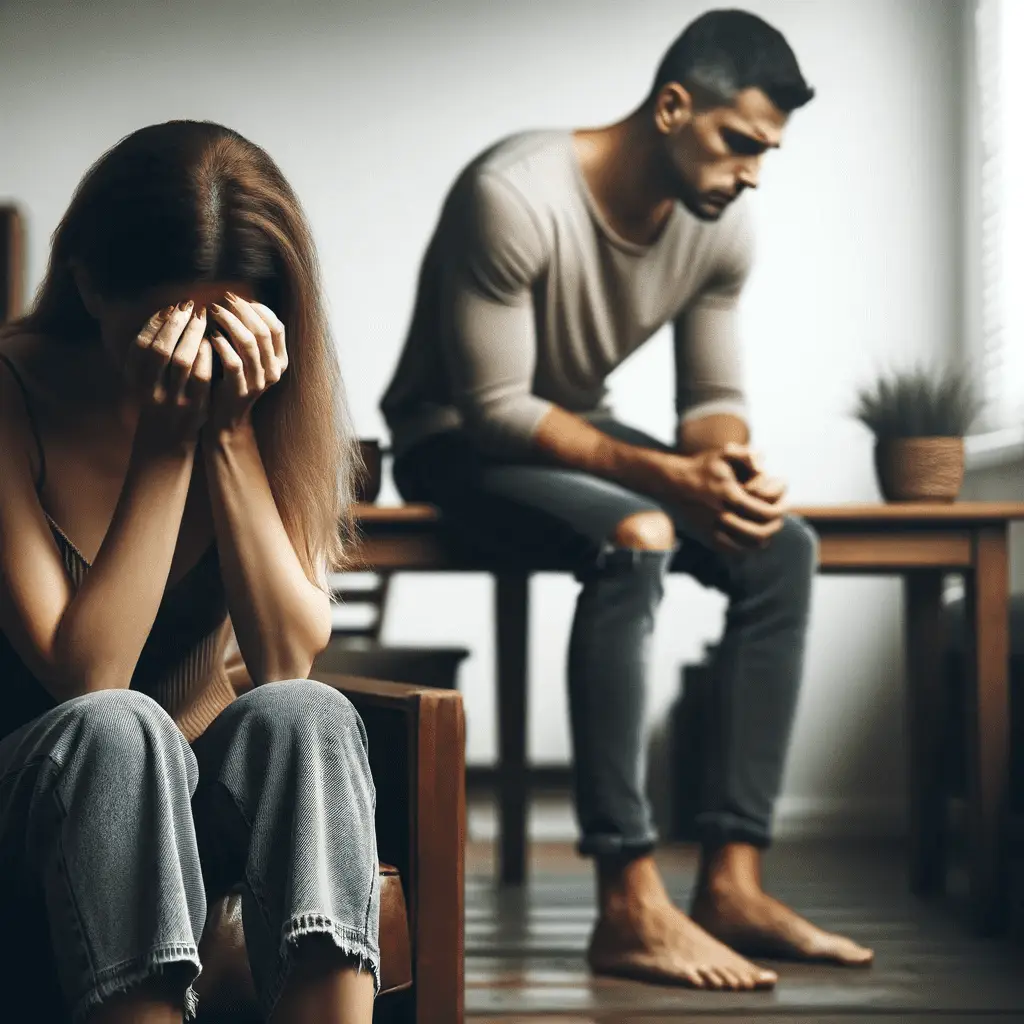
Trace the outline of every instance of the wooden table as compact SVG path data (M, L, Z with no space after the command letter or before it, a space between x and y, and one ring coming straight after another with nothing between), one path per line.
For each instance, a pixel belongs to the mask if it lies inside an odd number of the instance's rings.
M998 926L1002 883L1002 835L1007 793L1009 747L1008 684L1008 534L1010 522L1024 518L1024 503L965 503L908 505L858 504L796 508L820 536L820 571L837 574L898 575L904 579L907 671L911 888L922 895L941 888L944 874L944 795L941 784L942 736L946 705L942 676L943 638L941 592L944 574L961 573L966 589L968 688L968 817L971 896L978 929L987 932ZM496 639L499 716L499 756L500 874L503 884L521 884L526 870L526 821L529 780L526 752L528 579L533 572L568 571L567 565L500 565L469 561L452 551L436 511L428 506L379 507L357 506L361 538L356 557L364 568L377 571L488 572L496 577Z

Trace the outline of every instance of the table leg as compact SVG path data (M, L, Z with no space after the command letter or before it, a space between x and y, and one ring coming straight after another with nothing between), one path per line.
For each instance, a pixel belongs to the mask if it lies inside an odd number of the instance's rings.
M526 866L528 790L526 747L527 733L527 664L529 575L502 573L496 577L496 637L499 732L498 796L499 802L499 876L501 885L521 885L525 880Z
M966 579L967 641L968 813L971 903L977 929L986 934L996 931L1001 924L1002 844L1009 769L1009 614L1008 527L1001 525L977 529L974 541L974 567Z
M934 570L908 572L905 580L908 764L910 833L910 888L916 895L928 895L942 888L945 863L945 795L942 772L944 731L947 705L942 662L942 573Z

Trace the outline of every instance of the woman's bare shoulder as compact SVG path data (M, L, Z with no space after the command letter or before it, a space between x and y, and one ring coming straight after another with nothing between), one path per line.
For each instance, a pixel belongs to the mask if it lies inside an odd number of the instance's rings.
M33 385L28 367L33 364L34 348L31 337L9 330L0 330L0 365L0 446L9 454L19 453L23 456L31 451L31 423L26 403L25 389L32 393Z
M6 357L23 378L35 379L44 367L47 343L46 339L37 334L12 326L0 329L0 356Z
M0 354L6 355L13 358L38 346L39 340L38 335L31 333L12 324L10 325L0 326Z
M45 405L52 400L63 400L69 391L81 391L80 358L74 347L39 334L12 327L0 329L0 356L4 356L14 367L20 380L32 397Z
M46 337L13 329L0 330L0 383L0 435L7 443L27 445L33 453L37 446L34 438L43 423L56 419L62 419L76 409L81 396L80 371L75 364L76 360L66 358L64 352L56 352L54 347L65 348Z

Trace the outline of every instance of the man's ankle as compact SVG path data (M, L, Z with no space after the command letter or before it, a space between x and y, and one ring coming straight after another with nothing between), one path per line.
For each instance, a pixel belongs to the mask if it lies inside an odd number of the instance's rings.
M698 879L698 892L714 899L726 899L737 896L757 894L762 891L761 874L761 850L751 844L736 842L702 846Z
M638 854L620 854L601 856L595 861L599 899L602 909L611 909L657 895L663 887L658 869L651 853L645 852Z

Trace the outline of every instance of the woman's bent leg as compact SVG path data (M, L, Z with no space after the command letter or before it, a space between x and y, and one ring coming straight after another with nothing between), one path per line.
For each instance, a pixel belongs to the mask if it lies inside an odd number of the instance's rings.
M263 1011L270 1019L284 991L291 997L296 983L321 986L329 967L348 963L357 971L369 971L366 988L370 998L379 986L379 879L374 819L375 792L368 765L365 730L353 706L343 695L320 681L296 680L266 684L248 692L228 707L194 745L203 781L194 802L199 842L211 892L243 879L243 922L252 974Z
M176 984L178 1005L187 1012L195 1009L191 985L200 970L197 948L207 910L190 803L198 778L195 756L167 713L149 697L134 691L108 690L69 700L0 742L0 861L5 869L0 885L15 902L26 893L38 893L43 902L30 912L43 916L56 977L73 1020L80 1021L121 993L149 988L169 999L168 983Z

